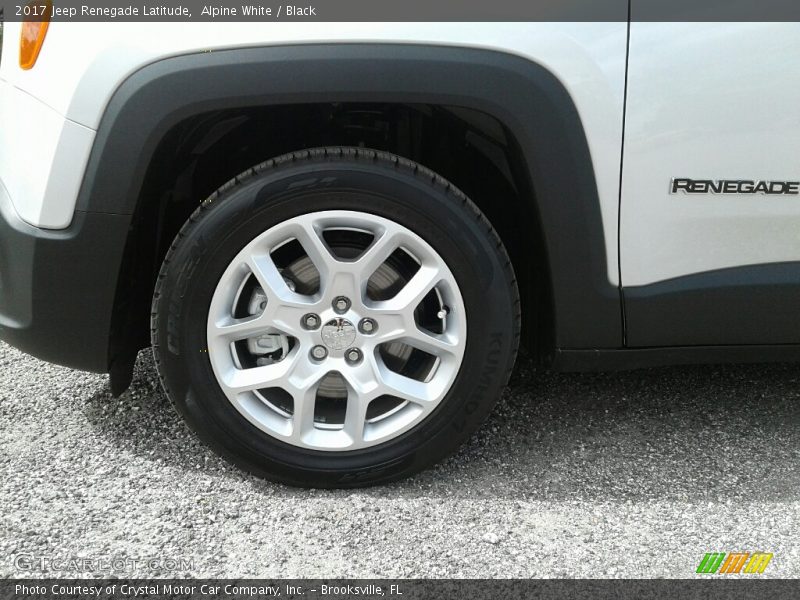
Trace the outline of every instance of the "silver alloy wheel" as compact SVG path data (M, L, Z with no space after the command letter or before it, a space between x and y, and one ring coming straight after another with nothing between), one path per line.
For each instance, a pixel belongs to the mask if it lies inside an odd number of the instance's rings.
M207 325L208 354L216 379L228 400L257 428L287 443L304 448L333 451L354 450L385 442L416 426L434 410L451 388L462 362L467 336L464 304L454 276L439 254L422 238L404 226L373 214L350 211L326 211L303 215L276 225L247 244L224 271L211 300ZM314 271L316 286L298 285L296 271L280 265L275 256L293 244L305 254L305 271ZM341 382L341 395L346 403L341 419L320 420L320 405L332 402L336 394L320 395L336 379ZM345 252L327 240L332 231L338 238L349 233L364 241L365 247ZM392 266L399 258L413 266L405 278L394 276L403 270ZM319 316L319 328L307 327L309 314ZM366 321L375 325L369 334L360 325ZM320 345L328 352L315 351Z

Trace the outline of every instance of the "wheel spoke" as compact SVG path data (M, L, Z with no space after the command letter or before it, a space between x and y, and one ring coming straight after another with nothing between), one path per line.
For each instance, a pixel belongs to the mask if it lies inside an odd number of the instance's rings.
M442 279L442 273L438 267L422 265L418 271L394 297L388 300L375 303L372 308L377 311L402 312L406 319L413 318L413 313L422 300L429 294Z
M431 332L427 332L415 326L405 337L401 339L413 347L436 356L441 356L445 354L451 355L457 353L459 346L457 340L447 334L435 334Z
M305 390L297 390L293 395L293 409L291 438L297 443L302 443L304 437L314 429L315 404L317 391L317 386L316 384Z
M247 261L247 265L256 278L267 297L267 304L262 313L257 319L267 328L271 327L289 334L297 334L300 330L300 321L303 315L314 310L318 304L313 299L296 293L289 288L284 279L269 255L251 255ZM239 326L246 331L251 320L246 320L238 324L230 324ZM258 324L253 322L254 333L258 332Z
M315 305L310 303L291 303L283 301L271 306L269 304L265 310L264 316L270 323L275 328L287 334L299 335L302 331L301 322L303 315L313 310Z
M262 315L240 319L229 318L220 323L212 324L210 333L215 337L222 338L231 341L235 341L252 337L265 332L271 328L271 323L262 316Z
M388 395L417 404L426 410L430 408L434 400L439 399L431 395L431 390L428 384L396 373L382 366L379 370L379 383L377 391L382 395Z
M259 255L250 255L247 259L247 266L255 277L258 283L267 296L268 302L289 297L292 292L275 264L270 256L265 254Z
M264 388L275 387L285 387L285 380L297 365L300 359L299 353L295 351L279 362L273 364L245 369L232 368L222 379L221 383L225 389L235 395Z
M357 258L353 265L356 272L359 277L364 288L365 288L369 279L382 264L399 248L403 238L402 234L395 228L387 228L377 234L371 245Z
M329 372L321 365L313 362L308 358L307 352L298 358L297 363L286 378L283 387L292 397L294 409L292 419L292 439L299 443L314 427L314 416L317 391L320 382Z
M295 234L297 240L301 245L311 261L319 272L322 281L326 281L336 272L338 261L329 248L322 236L322 233L316 229L313 221L303 219L298 226Z
M359 444L363 441L366 424L366 417L369 404L365 397L360 395L350 393L348 398L343 429L346 434L350 437L354 444Z

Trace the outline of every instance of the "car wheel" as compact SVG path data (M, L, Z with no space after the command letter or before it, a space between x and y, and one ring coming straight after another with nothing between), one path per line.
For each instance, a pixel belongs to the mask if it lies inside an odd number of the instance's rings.
M513 270L500 239L475 205L447 181L413 162L389 154L358 148L327 148L294 153L259 165L226 184L199 207L180 231L164 260L153 299L152 345L164 389L187 423L207 444L244 469L279 482L312 487L347 487L385 482L412 474L452 453L485 420L508 379L517 351L520 327L519 300Z

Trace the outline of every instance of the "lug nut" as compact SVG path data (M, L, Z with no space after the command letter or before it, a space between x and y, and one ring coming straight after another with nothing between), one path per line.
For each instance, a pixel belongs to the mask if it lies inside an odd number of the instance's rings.
M362 355L361 351L355 348L352 348L346 352L345 357L348 363L355 364L361 361Z
M359 330L364 334L370 334L374 333L377 329L377 323L373 319L365 318L360 321L359 326Z
M320 325L320 319L318 315L311 313L305 315L302 319L302 324L304 328L311 330L317 329Z
M311 357L317 360L322 360L326 358L328 353L327 349L324 346L318 345L311 349Z
M333 300L333 310L339 314L344 314L350 307L351 303L349 299L343 296L339 296Z

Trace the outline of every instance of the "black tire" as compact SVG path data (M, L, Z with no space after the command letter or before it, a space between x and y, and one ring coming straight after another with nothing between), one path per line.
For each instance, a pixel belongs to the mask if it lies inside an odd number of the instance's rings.
M441 177L410 161L390 154L358 148L323 148L293 153L258 165L225 184L198 208L179 232L165 259L157 281L152 310L152 345L163 387L180 414L202 440L237 466L273 481L308 487L355 487L391 481L416 473L455 451L485 421L507 381L516 358L520 328L520 303L512 266L499 237L477 207L466 196ZM469 330L463 362L450 391L434 412L416 427L394 439L366 449L341 452L313 451L290 445L259 430L238 413L218 386L206 350L207 310L218 279L235 255L256 235L285 220L304 213L328 209L357 210L376 214L403 224L427 241L444 259L456 277L465 304Z

